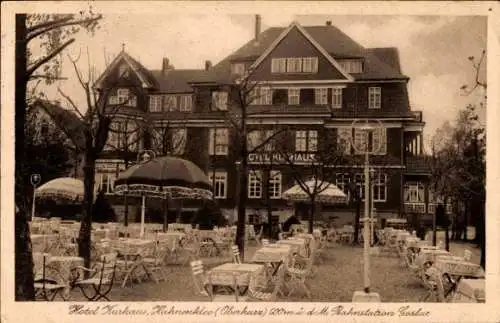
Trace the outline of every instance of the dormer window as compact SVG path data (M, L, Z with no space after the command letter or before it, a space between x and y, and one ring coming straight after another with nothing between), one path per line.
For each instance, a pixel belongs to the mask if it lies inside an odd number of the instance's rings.
M245 64L243 63L233 63L231 66L231 74L234 75L240 76L244 75L245 71Z
M351 74L362 73L363 71L363 64L362 60L354 60L350 59L352 60L339 60L339 63L344 71L347 73Z

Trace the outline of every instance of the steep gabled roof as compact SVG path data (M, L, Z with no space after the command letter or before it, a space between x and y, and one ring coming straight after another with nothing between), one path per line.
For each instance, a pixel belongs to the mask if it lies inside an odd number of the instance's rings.
M85 126L83 121L78 115L73 112L68 110L61 107L59 103L54 103L49 101L43 100L37 100L31 104L30 109L38 107L44 110L52 119L56 125L56 126L60 128L64 125L64 129L61 129L64 133L78 149L83 149L85 145L84 136L84 132Z
M94 86L97 89L102 89L104 81L111 71L112 71L123 61L129 65L132 70L137 76L141 82L142 88L153 88L157 87L157 83L155 78L150 71L124 51L122 51L112 62L100 76L95 83Z
M317 41L303 28L296 22L293 22L289 27L285 29L261 55L252 65L252 68L256 68L274 49L289 33L289 32L295 28L299 30L299 31L330 63L345 77L347 81L352 81L353 79L350 75L343 70L343 69Z
M365 48L352 39L335 26L331 25L329 26L308 26L300 27L326 52L334 59L349 58L364 58L365 62L365 69L363 74L352 74L356 80L382 80L393 79L406 80L409 78L402 74L399 59L399 54L397 49L392 47L388 48ZM215 82L231 82L231 61L252 61L258 59L290 26L286 28L282 27L271 27L260 34L258 42L253 39L215 65L209 72L199 77L196 81L200 83Z

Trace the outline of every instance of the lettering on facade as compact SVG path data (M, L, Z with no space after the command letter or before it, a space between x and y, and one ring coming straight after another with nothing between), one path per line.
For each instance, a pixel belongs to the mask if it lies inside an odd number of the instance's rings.
M276 163L280 164L284 163L288 160L291 162L299 164L308 164L312 163L316 161L316 155L313 153L296 153L292 154L286 158L282 154L278 153L254 153L248 155L248 164L263 164Z

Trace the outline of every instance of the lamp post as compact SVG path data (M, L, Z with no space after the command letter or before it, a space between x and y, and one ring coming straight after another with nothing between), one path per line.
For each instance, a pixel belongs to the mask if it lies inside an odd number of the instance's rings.
M380 139L379 142L379 147L374 147L373 142L374 131L378 128L368 121L364 119L365 123L361 125L356 125L360 121L355 119L351 125L353 129L361 131L364 139L362 145L358 144L355 139L351 136L351 144L356 152L364 154L364 195L365 199L364 204L364 229L363 233L364 251L363 257L364 273L364 287L363 291L355 291L352 300L354 302L380 302L380 298L379 294L370 291L370 230L371 225L370 208L371 204L369 199L374 197L370 193L370 174L369 155L377 152L380 148ZM377 120L374 121L381 126L381 122Z
M33 187L32 209L32 214L31 218L32 220L35 215L35 210L36 188L39 183L40 183L41 179L41 175L39 174L32 174L30 177L30 181Z

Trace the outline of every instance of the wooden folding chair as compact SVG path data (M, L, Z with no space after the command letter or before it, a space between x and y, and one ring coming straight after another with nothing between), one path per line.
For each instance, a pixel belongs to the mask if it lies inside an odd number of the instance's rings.
M86 299L90 301L96 301L102 298L108 301L110 301L107 296L111 290L113 286L115 275L117 254L113 253L101 255L101 263L95 268L91 269L83 267L76 267L81 271L90 273L90 278L78 280L73 283L73 287L78 287ZM86 288L90 286L94 289L91 293L86 292Z
M232 244L231 249L233 258L233 262L239 264L241 263L240 253L238 247L239 246L233 245Z
M47 264L50 254L43 254L42 267L42 271L41 276L35 273L35 280L34 284L35 294L35 298L42 299L46 301L53 301L58 294L64 301L69 299L67 292L70 288L69 284L65 280L61 275L57 269L51 267Z

